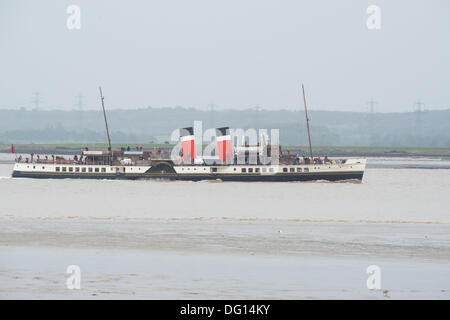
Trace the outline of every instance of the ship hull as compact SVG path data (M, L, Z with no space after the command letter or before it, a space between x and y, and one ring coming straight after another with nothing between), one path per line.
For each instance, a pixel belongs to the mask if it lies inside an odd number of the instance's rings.
M16 163L13 170L12 177L17 178L60 179L103 179L126 180L145 180L149 179L170 180L193 181L214 180L244 182L277 182L326 180L330 181L353 180L362 180L367 159L347 159L345 163L301 165L252 165L248 164L215 166L197 165L175 165L168 161L156 161L150 166L123 166L68 164L22 163Z
M15 170L11 175L15 178L57 179L101 179L124 180L145 180L149 179L168 180L196 181L213 180L241 182L278 182L301 181L316 181L320 180L331 181L354 180L362 180L364 171L339 172L315 173L305 173L297 174L293 173L265 175L248 175L206 174L187 175L173 174L149 174L145 173L141 174L86 174L64 173L31 172L23 171L19 171Z

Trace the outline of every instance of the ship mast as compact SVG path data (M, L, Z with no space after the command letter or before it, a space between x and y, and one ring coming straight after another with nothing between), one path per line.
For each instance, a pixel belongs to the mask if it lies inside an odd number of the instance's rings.
M112 152L110 136L109 131L106 115L106 113L104 103L104 98L103 96L101 87L99 87L100 94L103 111L104 118L106 127L108 142L108 150L110 154Z
M310 131L309 123L309 119L307 111L306 99L305 94L304 85L302 84L303 99L304 101L305 112L307 127L308 137L309 141L310 155L312 163L314 163L313 155L312 150L311 138Z

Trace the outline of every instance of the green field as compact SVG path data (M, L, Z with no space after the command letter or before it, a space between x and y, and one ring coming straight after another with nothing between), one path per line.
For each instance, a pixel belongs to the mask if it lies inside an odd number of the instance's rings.
M319 146L313 148L313 154L322 156L326 154L330 156L383 156L387 157L402 156L411 157L418 156L450 158L450 148L404 148L382 147L329 147ZM54 153L69 151L75 152L85 147L94 148L106 148L106 144L102 143L90 143L86 144L74 143L64 143L60 144L15 144L16 152L23 153L31 152ZM146 148L170 148L174 145L168 144L112 144L113 148L117 148L130 146L132 148L139 146ZM283 146L283 150L292 150L292 152L308 155L310 149L306 146ZM0 144L0 152L10 152L12 145Z
M77 143L55 143L53 144L13 144L18 149L40 149L45 150L68 149L81 149L86 147L91 148L107 148L107 144L103 143L83 143L85 144ZM133 148L137 146L141 146L145 148L167 148L173 146L169 144L139 144L131 143L129 144L112 144L112 148L117 148L131 146L129 147ZM0 151L7 151L11 149L11 145L0 144Z
M388 157L401 156L407 156L411 157L418 156L439 157L450 158L450 148L416 148L400 147L396 148L392 147L351 147L347 146L337 147L327 147L320 146L313 148L313 153L320 155L326 154L331 155L350 155L373 156L384 156ZM284 149L294 149L292 150L300 149L307 154L309 153L309 147L303 147L289 146Z

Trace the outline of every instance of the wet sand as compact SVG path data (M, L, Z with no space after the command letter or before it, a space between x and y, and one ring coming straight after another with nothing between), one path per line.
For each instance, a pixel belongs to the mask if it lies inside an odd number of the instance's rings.
M272 222L243 222L173 221L43 220L2 221L0 236L0 298L65 299L163 299L407 299L450 299L450 260L449 225L417 224L399 224ZM66 289L66 267L77 264L81 269L81 290ZM367 277L366 270L369 265L378 265L381 270L382 290L369 290L366 285Z

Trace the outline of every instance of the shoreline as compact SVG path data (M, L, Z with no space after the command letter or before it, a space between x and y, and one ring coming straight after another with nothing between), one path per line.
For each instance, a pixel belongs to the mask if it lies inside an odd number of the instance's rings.
M73 219L51 220L19 219L5 220L1 219L0 247L58 248L93 249L136 250L144 252L174 252L200 254L213 254L226 255L230 254L297 257L358 258L356 257L380 259L407 260L413 258L417 261L449 262L450 247L446 242L446 236L450 230L450 224L420 224L352 223L293 223L289 221L204 221L124 220L109 220ZM404 239L399 243L399 237Z
M318 146L313 149L315 155L327 155L331 157L385 157L389 158L396 157L426 157L450 159L450 148L427 148L405 147L352 147L348 146L336 147ZM50 154L69 155L79 154L83 147L96 148L106 148L105 144L99 144L87 143L84 144L15 144L16 153L28 154L30 153L52 155ZM304 146L282 146L284 151L289 150L295 153L309 153L308 147ZM174 146L169 144L164 145L148 144L140 144L145 149L169 149ZM0 146L0 153L6 154L11 152L11 146L4 144ZM113 144L113 148L117 148L129 146L133 148L139 144Z

